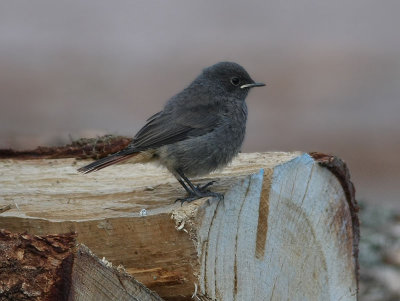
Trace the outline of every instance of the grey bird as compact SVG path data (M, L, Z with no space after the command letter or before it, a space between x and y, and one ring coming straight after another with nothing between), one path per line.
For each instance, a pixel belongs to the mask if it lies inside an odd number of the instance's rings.
M161 111L150 117L144 127L140 129L131 142L125 149L78 169L81 173L89 173L123 161L136 162L145 162L157 160L172 173L187 192L187 196L176 200L182 202L190 202L203 197L214 197L222 200L223 195L209 190L214 181L208 183L202 186L193 184L188 178L207 174L228 164L239 152L245 136L246 123L248 111L245 100L250 89L254 87L265 86L265 84L254 82L244 68L234 62L221 62L207 68L185 89L171 98Z

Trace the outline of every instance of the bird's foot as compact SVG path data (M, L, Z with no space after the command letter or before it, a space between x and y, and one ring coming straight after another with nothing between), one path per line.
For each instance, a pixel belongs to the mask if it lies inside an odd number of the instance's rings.
M197 188L195 192L184 198L178 198L175 202L181 201L181 205L186 202L190 203L190 202L206 197L211 197L220 200L224 199L224 195L220 193L212 192L208 190L205 191L199 190L199 187L195 187ZM204 186L207 187L213 184L211 182Z
M196 188L199 192L203 193L208 192L210 192L207 188L215 183L216 183L216 181L212 181L206 184L201 186L202 185L197 185Z

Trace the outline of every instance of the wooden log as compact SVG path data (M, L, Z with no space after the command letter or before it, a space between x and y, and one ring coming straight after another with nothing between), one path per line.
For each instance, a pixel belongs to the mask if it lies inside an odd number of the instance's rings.
M71 276L70 275L71 282L68 297L68 301L83 301L90 300L113 301L117 300L120 301L163 301L160 297L137 281L130 275L126 273L123 267L114 268L112 264L103 259L102 261L94 255L86 246L80 245L76 252L74 258Z
M184 195L184 191L169 173L155 165L125 164L87 175L77 174L76 168L86 163L72 159L46 160L0 160L0 207L11 205L11 209L0 214L0 227L16 232L27 231L34 234L76 232L78 241L87 245L97 256L106 258L115 265L122 264L131 275L167 300L189 300L193 294L201 300L357 300L357 270L358 222L353 190L345 166L331 163L342 161L317 154L285 153L241 154L228 168L197 181L201 183L216 179L213 190L225 193L225 199L221 201L203 199L182 206L173 200Z
M42 236L11 233L5 230L0 230L0 300L48 301L53 300L78 301L93 300L112 301L116 300L123 301L163 301L160 297L145 287L124 271L122 267L114 268L108 261L98 259L85 245L79 245L76 249L75 234L49 235Z

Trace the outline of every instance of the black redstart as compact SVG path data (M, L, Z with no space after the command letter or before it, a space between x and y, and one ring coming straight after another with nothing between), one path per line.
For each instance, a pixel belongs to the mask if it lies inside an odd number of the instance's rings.
M89 173L129 159L130 162L147 162L156 159L172 173L189 195L176 201L189 202L204 197L212 197L223 198L222 194L212 192L208 188L214 181L202 186L193 184L187 177L204 175L228 164L240 150L245 134L247 115L247 108L245 100L250 88L262 86L266 84L254 82L244 68L234 62L220 62L206 69L184 90L171 98L165 105L163 110L150 117L144 127L137 133L128 147L116 153L78 169L81 173Z

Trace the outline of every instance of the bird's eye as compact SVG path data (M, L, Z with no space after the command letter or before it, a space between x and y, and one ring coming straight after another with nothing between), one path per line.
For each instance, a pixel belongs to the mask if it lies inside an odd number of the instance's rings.
M230 81L232 85L237 86L240 84L240 79L237 77L232 77Z

